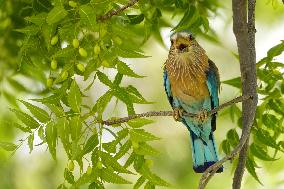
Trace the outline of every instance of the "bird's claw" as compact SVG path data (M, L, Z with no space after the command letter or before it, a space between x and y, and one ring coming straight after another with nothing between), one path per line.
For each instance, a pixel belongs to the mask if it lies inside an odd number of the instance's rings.
M209 116L209 112L207 110L203 109L197 114L197 120L202 123L207 120Z
M183 115L184 110L179 108L175 108L173 111L173 116L175 121L180 121L180 120Z

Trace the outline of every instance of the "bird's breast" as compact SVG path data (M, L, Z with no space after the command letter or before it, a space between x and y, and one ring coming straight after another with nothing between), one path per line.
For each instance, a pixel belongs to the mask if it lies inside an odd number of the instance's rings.
M206 77L205 72L204 72L200 70L194 70L194 68L184 70L183 68L175 69L169 66L168 68L166 67L169 77L170 84L173 97L176 97L181 100L185 103L190 104L198 101L202 101L209 97L209 93L206 81Z

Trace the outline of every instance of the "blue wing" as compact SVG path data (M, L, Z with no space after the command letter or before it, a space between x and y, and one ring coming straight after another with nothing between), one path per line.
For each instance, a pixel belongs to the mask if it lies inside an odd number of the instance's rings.
M164 69L164 85L167 96L170 103L173 108L173 98L171 90L170 82L168 78L168 75L166 69Z
M218 90L219 90L220 83L218 70L214 63L210 60L209 61L209 68L207 72L206 71L207 80L207 84L210 95L211 103L211 109L213 109L219 106ZM212 131L215 131L216 129L216 114L212 115L212 121L211 123Z

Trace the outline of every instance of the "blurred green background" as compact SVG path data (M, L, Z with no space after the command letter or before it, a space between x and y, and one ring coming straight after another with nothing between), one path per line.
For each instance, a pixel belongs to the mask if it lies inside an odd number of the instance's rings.
M26 141L24 145L17 150L15 154L12 154L0 149L0 189L54 189L64 180L62 172L64 167L66 167L66 155L58 150L58 160L55 162L47 151L47 146L43 145L38 147L30 154ZM156 122L145 128L154 133L162 139L153 143L162 153L154 159L154 171L174 185L174 188L183 189L197 188L200 174L195 174L192 169L191 154L189 140L189 134L184 126L180 123L176 122L170 117L160 117L154 118ZM163 83L163 64L167 58L169 46L169 37L171 32L171 28L165 28L161 30L165 45L165 47L152 38L143 47L145 54L151 57L143 59L131 59L127 60L136 72L147 77L137 80L130 78L125 79L123 83L132 84L138 88L148 100L155 102L153 105L138 105L136 112L141 112L153 110L171 110L164 92ZM237 52L235 39L232 30L232 17L230 1L226 1L222 9L218 12L217 16L210 17L210 27L214 29L221 43L219 44L207 40L201 37L197 37L198 41L207 52L208 56L215 62L219 69L221 80L226 80L240 75L238 61L233 54ZM256 41L257 61L265 56L268 49L277 44L284 38L284 6L280 4L280 1L264 1L257 1L256 14ZM5 36L0 36L0 87L1 93L0 104L0 115L1 119L0 128L0 141L12 141L19 144L20 140L27 138L20 131L9 125L9 121L16 118L9 113L9 107L13 106L13 102L9 99L9 95L14 95L18 98L28 99L30 96L11 90L6 84L6 79L15 67L10 60L17 54L5 54L6 52L3 42ZM276 157L280 160L269 162L259 162L260 168L256 170L260 179L264 185L262 186L258 183L246 172L243 182L243 188L249 189L261 188L284 189L284 162L283 157ZM225 170L223 174L216 174L209 183L207 189L226 188L230 188L232 183L232 164L228 162L224 164ZM219 113L215 135L218 144L224 139L224 135L229 129L237 127L236 124L231 122L228 111L225 110ZM239 92L233 88L222 84L220 98L221 103L238 96ZM106 89L100 86L93 89L88 95L96 94L94 99L88 99L94 101ZM125 108L120 102L113 116L120 116L125 115ZM36 85L33 81L22 81L26 88L33 90ZM106 185L106 188L130 188L130 186L124 185ZM9 24L9 20L1 20L0 27L5 28L5 24ZM284 55L278 57L278 62L284 62ZM3 93L3 89L10 91L8 95ZM108 140L109 135L105 135L105 140ZM110 69L108 75L114 74ZM111 105L108 112L112 112ZM35 137L35 144L39 140ZM224 153L219 155L223 157Z

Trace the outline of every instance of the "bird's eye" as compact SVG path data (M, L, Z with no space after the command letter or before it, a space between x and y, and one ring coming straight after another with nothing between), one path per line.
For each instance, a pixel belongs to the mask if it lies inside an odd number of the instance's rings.
M178 48L181 52L183 50L188 46L184 44L180 44L178 47Z
M172 46L173 44L173 40L170 40L171 44Z
M193 35L189 35L189 39L192 40L194 39Z

